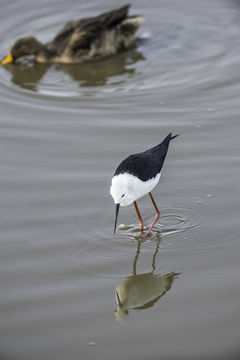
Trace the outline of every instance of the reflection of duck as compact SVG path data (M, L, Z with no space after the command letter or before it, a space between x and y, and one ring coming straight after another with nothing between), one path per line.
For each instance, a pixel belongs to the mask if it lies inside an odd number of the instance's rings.
M20 57L28 55L34 55L37 62L73 63L77 63L100 58L112 55L123 49L128 48L134 40L136 31L144 22L143 16L128 16L129 4L118 9L107 12L97 16L69 22L65 26L56 36L52 41L44 45L32 36L27 37L20 39L13 45L9 54L2 60L1 64L4 65L13 61Z
M155 261L159 246L159 241L157 244L156 250L153 257L152 267L152 271L150 273L136 274L136 265L140 252L141 242L138 242L138 247L133 266L133 275L126 277L121 283L117 285L116 290L117 309L115 310L115 314L118 321L124 322L128 319L129 309L143 310L152 307L171 287L174 280L179 274L174 272L164 275L154 274L155 266Z
M139 61L145 60L144 56L134 48L130 52L123 52L116 57L107 59L89 64L90 63L86 63L79 65L75 65L63 64L59 65L59 68L69 75L70 75L72 79L78 82L80 86L100 86L104 85L112 78L122 75L126 74L130 76L134 75L136 71L133 65Z
M36 63L33 67L30 62L25 64L23 63L14 65L10 64L6 68L12 77L12 82L22 88L34 91L38 91L38 84L50 68L54 67L54 71L62 71L68 75L82 87L87 86L98 86L106 84L112 78L121 75L127 74L130 76L134 75L136 71L133 65L139 61L145 60L143 55L135 49L128 52L123 52L116 57L112 57L98 62L77 64L54 64L56 65Z
M16 66L11 64L6 68L11 75L11 82L19 86L24 89L35 91L37 91L38 84L48 70L50 66L49 64L37 64L37 62L33 68L33 66L29 66L29 64L17 64Z

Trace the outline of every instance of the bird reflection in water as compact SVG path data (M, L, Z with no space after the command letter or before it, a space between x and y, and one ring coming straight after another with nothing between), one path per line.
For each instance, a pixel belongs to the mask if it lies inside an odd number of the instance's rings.
M173 272L163 275L158 274L154 274L155 268L155 264L157 255L159 248L160 238L157 242L156 249L153 255L152 266L152 271L148 273L137 274L136 268L138 259L140 254L141 242L142 241L138 241L137 252L133 264L133 274L125 278L121 283L117 285L116 290L116 295L117 307L115 311L115 315L118 321L122 323L128 321L129 311L130 309L141 310L149 308L153 306L165 293L171 289L174 280L180 273Z
M106 84L124 81L126 77L133 76L136 74L136 70L135 66L137 62L145 60L144 56L134 47L127 51L123 51L116 56L107 58L102 60L79 64L45 64L37 63L30 59L26 59L18 62L15 64L10 64L4 67L12 76L11 80L13 84L20 86L21 88L37 92L40 83L47 72L53 71L53 73L49 74L50 80L54 81L56 74L59 81L59 73L63 72L68 75L70 81L77 82L79 87L101 86ZM47 87L50 81L46 79ZM40 85L44 87L44 82Z

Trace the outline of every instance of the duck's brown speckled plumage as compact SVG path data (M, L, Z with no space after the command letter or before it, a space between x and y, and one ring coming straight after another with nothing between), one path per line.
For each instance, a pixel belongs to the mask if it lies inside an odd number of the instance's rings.
M59 32L51 42L43 44L33 37L22 38L15 43L12 47L10 53L14 60L22 56L29 55L34 55L37 62L51 62L74 63L97 59L115 54L122 49L126 49L132 44L137 30L144 22L143 16L128 16L129 5L125 6L96 16L69 22ZM6 64L5 59L1 63Z

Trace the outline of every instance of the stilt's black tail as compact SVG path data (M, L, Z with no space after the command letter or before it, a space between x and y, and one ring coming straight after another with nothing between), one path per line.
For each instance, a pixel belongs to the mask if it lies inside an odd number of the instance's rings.
M147 151L148 152L152 154L150 155L154 157L151 160L151 162L155 160L152 160L155 158L157 165L158 169L158 173L161 171L165 158L167 154L170 141L180 135L176 135L172 136L172 133L169 133L163 141L158 145Z
M160 150L162 155L165 159L166 154L168 150L168 148L170 141L180 135L177 135L179 134L172 136L172 133L169 133L161 143L152 148L146 151L154 152L158 152Z
M169 135L171 136L170 140L171 140L179 136L179 134L172 136L171 132Z

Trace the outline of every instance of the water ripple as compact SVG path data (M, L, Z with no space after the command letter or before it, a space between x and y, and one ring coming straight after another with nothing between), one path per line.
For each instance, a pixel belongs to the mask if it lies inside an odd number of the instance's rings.
M125 269L129 267L136 251L136 244L140 241L146 244L143 252L151 254L157 242L161 241L161 247L160 252L170 248L173 253L179 251L179 240L182 239L181 244L181 249L189 249L189 244L187 239L194 238L194 233L202 231L207 227L200 213L192 209L180 208L168 208L161 211L161 220L154 228L152 232L146 237L141 234L139 229L136 225L120 226L116 235L111 237L101 233L97 233L87 234L85 240L81 240L81 250L74 252L74 255L70 256L71 260L77 263L83 271L94 276L118 278L125 274ZM109 267L112 269L111 274L109 274ZM83 233L80 237L84 238ZM198 252L198 249L193 250Z

